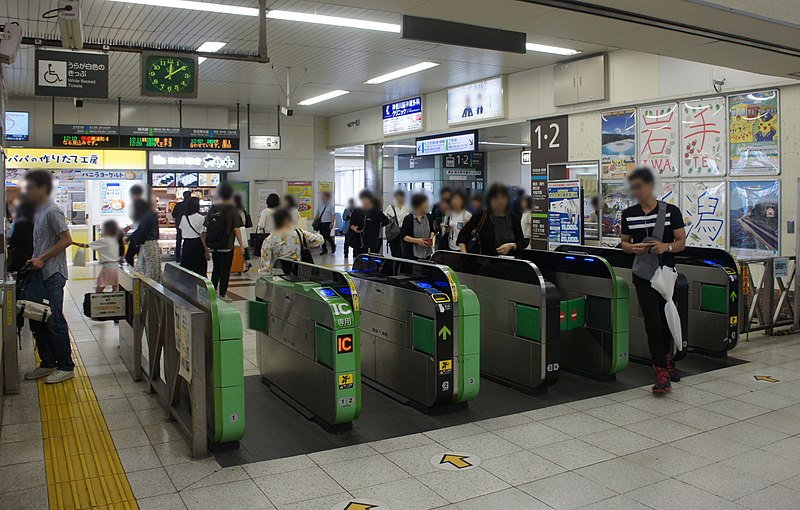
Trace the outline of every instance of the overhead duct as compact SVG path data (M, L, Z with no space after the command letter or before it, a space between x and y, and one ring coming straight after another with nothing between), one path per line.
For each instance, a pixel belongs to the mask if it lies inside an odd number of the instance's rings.
M404 15L402 19L401 38L434 43L523 54L527 53L526 44L526 33L484 27L448 21Z

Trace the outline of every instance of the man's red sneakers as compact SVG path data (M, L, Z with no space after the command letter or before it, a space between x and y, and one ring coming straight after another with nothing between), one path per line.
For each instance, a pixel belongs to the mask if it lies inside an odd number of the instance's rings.
M671 392L672 389L670 379L670 375L668 369L660 367L653 365L656 372L656 382L652 388L652 392L656 395L660 395L666 393Z

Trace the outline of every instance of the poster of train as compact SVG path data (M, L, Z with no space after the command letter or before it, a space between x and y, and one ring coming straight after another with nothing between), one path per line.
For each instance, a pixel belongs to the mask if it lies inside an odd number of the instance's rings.
M626 110L606 112L601 113L602 165L602 175L604 179L615 178L622 179L635 167L636 161L636 109L627 109Z
M601 242L603 246L615 247L620 243L622 210L635 204L635 202L629 192L626 182L603 182L601 186L603 198L602 219L602 238Z
M681 176L688 177L724 176L727 172L728 155L727 150L727 112L724 97L711 98L689 101L680 103L681 123Z
M655 193L657 199L679 207L680 197L680 183L673 181L659 181L656 182Z
M726 249L727 241L726 208L726 183L722 181L684 181L682 185L683 192L680 206L683 214L687 238L687 245L692 246Z
M780 169L779 90L768 90L753 93L728 96L730 175L735 176L760 175L779 175Z
M665 178L678 177L679 173L680 116L677 102L657 105L640 107L637 111L638 141L638 161L640 165L647 166L653 169L657 177Z
M742 259L765 258L777 256L780 251L780 181L774 180L765 180L761 181L730 181L729 206L730 210L729 219L729 236L731 252L737 257Z

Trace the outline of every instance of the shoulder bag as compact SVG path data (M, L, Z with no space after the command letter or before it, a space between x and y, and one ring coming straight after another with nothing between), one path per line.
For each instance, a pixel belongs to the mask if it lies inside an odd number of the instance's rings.
M313 256L306 242L304 234L300 229L296 229L295 231L298 236L298 239L301 247L300 258L301 261L306 263L313 264L314 260Z
M653 253L648 249L647 251L637 254L634 259L632 270L635 275L645 280L650 281L660 265L660 258L658 254ZM655 242L662 242L664 232L666 217L666 210L667 206L666 202L658 201L658 213L655 225L651 235L643 240L644 243Z
M393 241L399 237L401 233L401 227L400 227L396 209L394 205L391 205L394 215L392 221L387 225L385 229L386 233L386 237L389 242Z

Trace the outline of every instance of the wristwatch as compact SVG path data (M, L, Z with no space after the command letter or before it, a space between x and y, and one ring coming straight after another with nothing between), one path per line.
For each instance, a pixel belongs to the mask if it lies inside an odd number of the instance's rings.
M668 247L668 251L671 252L673 251L672 246L672 244L669 244Z

